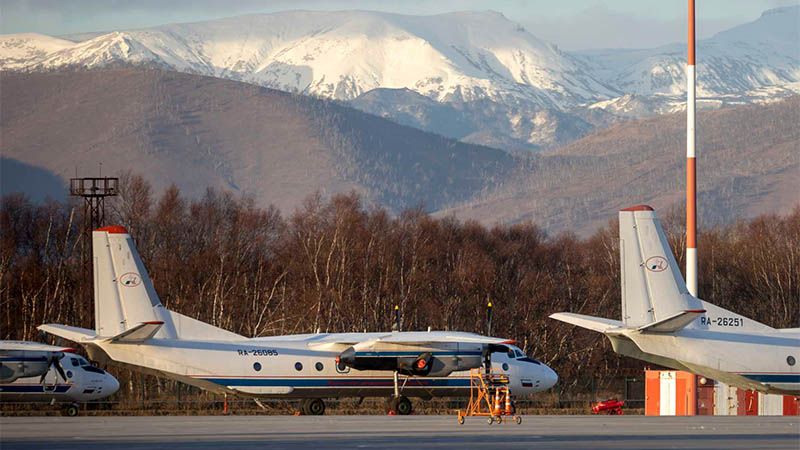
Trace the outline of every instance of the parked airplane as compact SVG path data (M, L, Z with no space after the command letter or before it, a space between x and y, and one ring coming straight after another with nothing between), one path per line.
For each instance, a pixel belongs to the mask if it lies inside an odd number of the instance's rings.
M509 340L460 332L323 333L254 338L248 338L177 313L163 307L130 236L122 226L109 226L93 232L95 295L95 330L52 324L41 325L38 329L84 345L93 360L111 360L219 393L258 397L304 398L302 409L305 414L324 414L324 397L391 396L390 408L401 414L411 414L412 406L408 397L467 396L470 383L468 370L488 363L493 369L508 373L514 395L525 395L548 389L556 383L558 377L548 366L528 357Z
M800 371L796 363L800 357L800 329L775 329L692 296L688 292L659 220L651 206L641 205L619 211L621 271L622 321L568 313L552 314L552 318L602 333L608 338L617 353L674 369L688 371L738 387L769 393L796 394L800 389Z
M0 400L7 401L38 402L69 402L64 411L67 415L73 416L78 414L78 403L102 399L115 393L119 387L119 383L111 374L91 365L81 356L74 353L74 349L23 341L0 341Z

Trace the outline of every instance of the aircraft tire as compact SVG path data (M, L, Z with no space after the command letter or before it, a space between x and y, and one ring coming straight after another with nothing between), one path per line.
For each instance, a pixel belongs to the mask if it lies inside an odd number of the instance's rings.
M325 411L325 404L323 400L318 398L304 400L302 407L302 411L303 415L312 415L317 416L324 415Z
M70 406L65 407L63 411L63 414L70 417L74 417L78 415L79 411L78 405L68 405Z
M408 415L412 414L413 410L413 406L412 402L408 398L404 396L400 396L396 401L394 410L400 415Z

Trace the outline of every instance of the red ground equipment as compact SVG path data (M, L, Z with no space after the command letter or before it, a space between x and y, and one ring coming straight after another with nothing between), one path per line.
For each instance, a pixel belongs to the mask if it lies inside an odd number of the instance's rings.
M592 406L592 414L624 415L622 408L624 405L624 401L620 401L616 399L609 399L597 403Z

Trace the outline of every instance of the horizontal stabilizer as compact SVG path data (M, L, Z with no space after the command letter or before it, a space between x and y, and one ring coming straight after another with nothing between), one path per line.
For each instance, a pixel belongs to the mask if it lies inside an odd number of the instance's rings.
M96 338L96 334L94 330L71 326L56 324L43 324L36 328L47 333L56 336L75 342L85 342L93 340Z
M153 337L163 325L164 321L151 321L149 322L144 322L117 335L111 338L111 342L122 343L139 343L147 340Z
M637 329L637 331L655 333L669 333L677 331L685 327L698 317L707 312L704 310L685 310L664 319L643 326Z
M620 321L616 320L578 314L572 313L556 313L549 316L550 318L554 319L584 328L603 333L624 328L624 324Z

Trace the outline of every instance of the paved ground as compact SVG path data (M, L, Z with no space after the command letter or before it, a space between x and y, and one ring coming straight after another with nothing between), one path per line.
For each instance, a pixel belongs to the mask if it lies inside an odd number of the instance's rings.
M81 449L219 449L306 448L316 450L339 448L414 449L508 448L595 449L800 449L800 417L655 417L633 416L527 416L521 425L504 423L490 426L482 418L468 418L465 425L459 427L454 416L335 416L313 417L263 416L219 416L171 417L0 417L0 446L1 450L22 449Z

